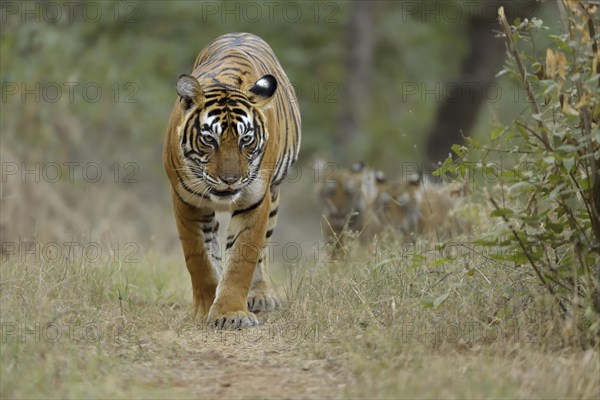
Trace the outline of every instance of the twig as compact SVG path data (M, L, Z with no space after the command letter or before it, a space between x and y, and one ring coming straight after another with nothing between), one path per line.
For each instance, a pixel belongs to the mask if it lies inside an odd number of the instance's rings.
M554 151L544 139L541 134L538 133L533 130L527 126L518 121L517 120L516 124L521 127L528 131L531 134L540 140L544 145L548 151Z
M496 149L483 146L478 146L473 148L480 150L484 150L488 152L506 153L513 154L533 154L536 152L532 151L518 150L514 150Z
M473 270L474 268L487 282L487 283L491 285L491 281L487 278L485 274L475 266L473 266Z
M338 235L333 228L330 223L328 219L324 216L323 217L334 237L336 242L334 245L334 250L335 252L335 247L337 243L338 248L343 252L346 259L347 259L347 253L342 244L340 240L340 236L342 235L345 228L343 229L339 236Z
M119 288L117 288L118 294L118 298L120 309L121 316L125 315L124 314L122 304L122 298L121 293Z
M562 25L564 33L570 36L571 36L571 33L569 21L562 0L556 0L557 5L559 12Z

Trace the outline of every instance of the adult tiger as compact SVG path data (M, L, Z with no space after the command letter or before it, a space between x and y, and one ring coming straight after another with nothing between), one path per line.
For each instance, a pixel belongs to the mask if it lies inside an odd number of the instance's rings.
M235 33L220 36L202 50L195 61L191 75L182 75L176 84L178 96L169 121L164 148L164 165L170 181L175 218L187 266L192 282L195 315L200 314L220 329L253 326L259 322L253 312L273 309L280 305L268 281L266 242L271 237L276 222L279 199L279 186L297 158L300 142L300 114L294 90L271 48L259 37L246 33ZM219 241L226 231L226 244Z

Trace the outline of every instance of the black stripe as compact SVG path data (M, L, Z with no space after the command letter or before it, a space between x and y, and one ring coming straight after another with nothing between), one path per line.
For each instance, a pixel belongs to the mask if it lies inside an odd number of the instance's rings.
M204 194L197 193L190 189L186 184L179 173L178 169L174 163L173 158L171 154L169 154L170 159L173 170L177 176L179 181L184 189L191 194L202 198L206 199L210 198L206 195L202 195ZM178 197L186 204L191 205L183 200L179 195L178 193ZM198 207L194 206L192 207L196 208ZM176 193L178 192L174 189Z
M270 218L276 215L278 211L278 208L276 208L269 213L269 218Z
M250 103L241 97L235 96L235 101L240 104L235 104L239 106L240 105L247 107L245 108L250 108L252 107L251 103ZM233 96L232 97L233 99Z
M270 238L271 237L273 233L273 229L271 229L267 231L266 234L266 238Z
M183 137L182 144L184 147L188 145L193 147L193 143L191 143L189 139L190 134L190 130L192 130L196 125L199 121L199 114L200 113L196 112L186 121L186 125L183 129Z
M275 203L277 201L279 194L279 190L277 186L277 184L272 184L270 188L271 192L271 199L272 203Z
M208 112L207 117L217 116L222 114L226 111L224 109L220 108L216 108Z
M226 250L228 250L234 245L241 234L250 228L246 227L239 232L238 233L235 237L235 238L230 241L228 240L227 244L226 245Z
M276 164L275 173L274 171L273 177L275 182L279 182L282 180L281 175L283 174L284 162L285 161L286 161L287 154L287 150L284 150L282 157L277 159Z
M190 203L189 203L182 198L179 194L175 188L173 188L173 191L180 201L187 206L198 209L198 207Z
M264 201L265 197L264 194L263 196L259 201L245 209L236 210L232 213L232 217L234 217L240 214L245 213L251 211L255 209Z
M243 75L247 75L249 72L237 67L233 67L231 66L226 69L229 71L233 71L237 73L236 75L242 74Z
M233 107L235 108L230 109L230 112L241 115L246 116L247 116L247 111L237 107Z
M217 103L218 100L216 99L212 100L209 100L204 103L204 107L205 109L208 108Z
M236 64L240 64L242 65L244 64L240 62L240 60L247 61L240 56L241 55L235 54L227 54L217 58L216 61L222 62L223 61L230 59L237 59Z
M272 185L276 185L275 186L279 185L284 181L286 176L284 175L282 178L277 180L273 181Z
M209 215L204 215L198 218L192 219L190 220L194 222L208 223L212 223L213 219L215 216L214 212L213 214Z

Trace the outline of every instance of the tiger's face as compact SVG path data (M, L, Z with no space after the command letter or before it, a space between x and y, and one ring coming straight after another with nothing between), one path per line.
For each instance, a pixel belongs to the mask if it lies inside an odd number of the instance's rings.
M376 194L377 187L384 179L383 174L379 171L375 172L369 170L365 170L363 163L359 162L354 164L351 170L343 169L337 169L331 176L327 176L321 186L319 195L323 203L324 213L334 231L338 233L342 230L347 223L350 229L357 231L362 230L364 216Z
M338 170L335 174L324 181L320 191L320 196L323 201L326 216L329 218L332 225L344 225L348 218L352 219L351 216L354 212L360 213L364 207L361 205L361 177L359 173L345 170Z
M405 233L410 233L416 230L420 219L420 209L422 197L422 185L418 177L404 181L397 181L387 183L381 186L374 203L374 207L380 220Z
M265 116L263 112L269 104L277 87L277 82L273 76L267 75L261 78L248 90L219 86L203 90L197 79L189 75L182 75L177 84L177 90L181 100L184 117L180 132L180 146L190 186L196 192L209 197L215 202L234 202L246 191L257 185L263 187L260 166L266 147L268 136Z

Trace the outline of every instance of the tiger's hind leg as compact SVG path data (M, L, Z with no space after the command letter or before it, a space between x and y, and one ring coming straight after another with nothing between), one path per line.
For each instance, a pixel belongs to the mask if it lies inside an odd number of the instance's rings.
M247 298L248 308L251 312L270 311L278 308L282 305L274 292L269 281L268 266L269 253L268 242L272 235L277 221L277 217L279 201L279 187L271 187L271 205L269 215L268 228L265 236L266 242L261 255L254 272L251 287Z

